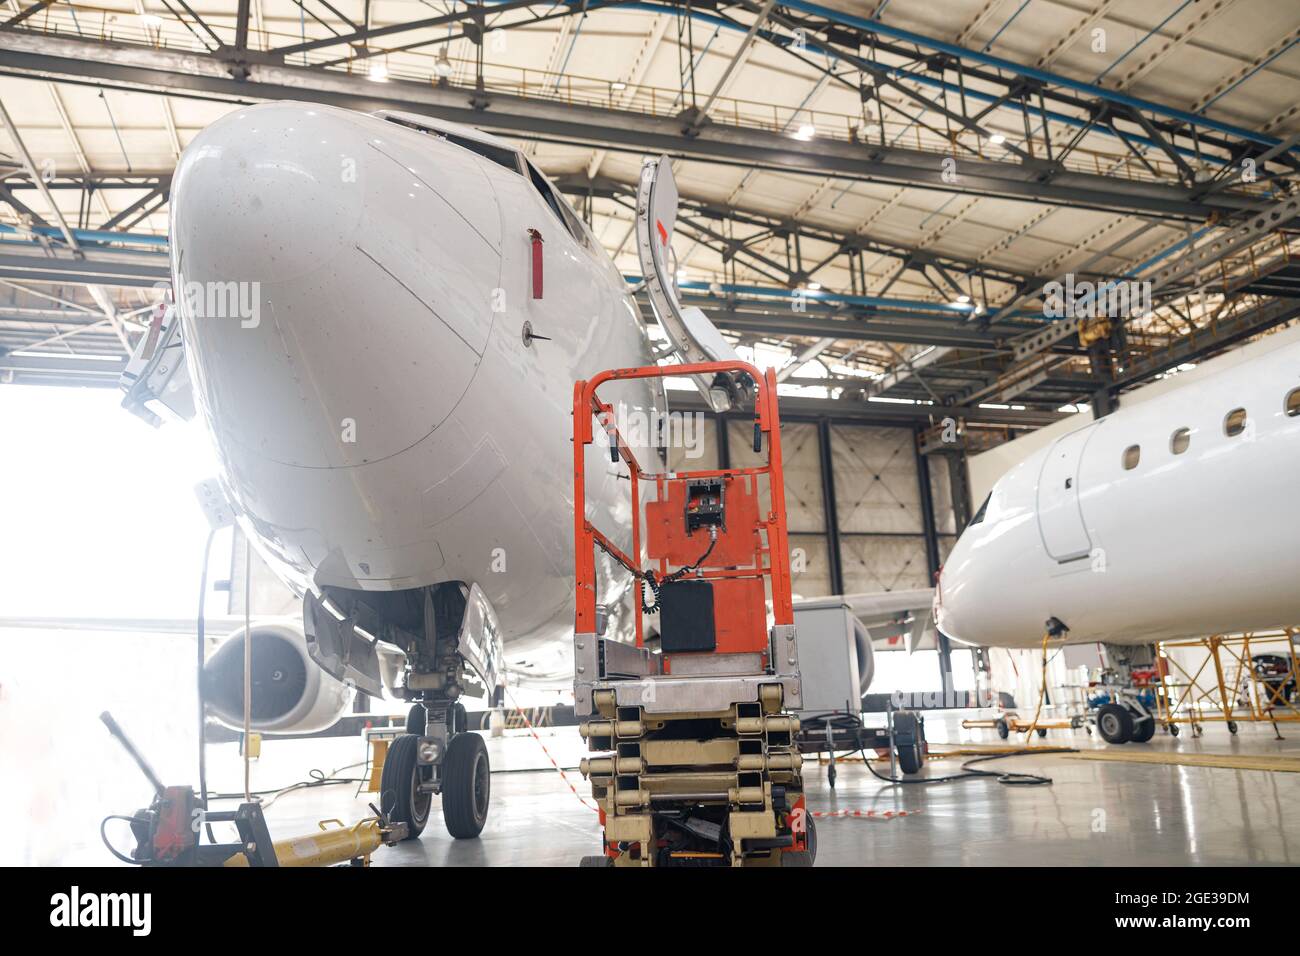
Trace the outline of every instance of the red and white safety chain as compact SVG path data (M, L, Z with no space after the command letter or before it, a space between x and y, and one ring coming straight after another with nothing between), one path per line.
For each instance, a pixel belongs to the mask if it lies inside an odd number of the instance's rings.
M845 810L835 811L808 811L813 818L851 817L856 818L878 818L885 819L915 815L922 812L918 810L908 811Z
M510 702L524 723L533 738L541 748L553 767L573 794L584 806L593 811L599 813L601 808L594 805L586 798L581 795L539 736L524 711L514 700L507 689L506 693L510 698Z

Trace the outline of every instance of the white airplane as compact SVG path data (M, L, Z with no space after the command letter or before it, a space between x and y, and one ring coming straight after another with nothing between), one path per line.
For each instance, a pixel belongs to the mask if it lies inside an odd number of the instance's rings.
M254 628L254 681L281 705L261 707L255 727L285 733L329 725L347 703L343 685L420 701L385 762L385 809L418 835L427 821L432 793L441 793L447 829L456 837L477 836L488 813L488 761L481 737L463 730L462 693L498 694L507 646L512 664L571 655L574 611L571 425L573 383L604 369L654 364L656 357L628 285L595 238L528 158L505 142L473 129L401 113L360 114L305 104L271 104L238 110L205 129L185 151L172 180L170 242L174 308L161 308L123 379L127 407L147 417L157 402L182 415L197 409L216 443L228 505L271 568L303 599L304 635L283 626ZM678 199L666 159L647 164L639 197L638 246L653 307L678 354L692 362L726 358L730 348L698 309L681 309L672 291L671 239ZM630 552L628 487L606 450L593 444L588 463L587 518ZM208 662L219 716L236 726L242 691L242 631ZM653 420L668 410L661 383L642 378L602 391L624 414ZM626 634L632 619L618 610L634 579L601 553L599 604L607 610L607 633ZM744 382L696 381L715 409L734 401ZM929 592L872 611L893 622L929 608ZM317 681L299 679L307 656L324 670ZM276 682L289 678L319 699L308 702Z
M1155 641L1294 625L1300 618L1300 344L1292 342L1080 427L1014 466L997 483L949 555L936 588L934 610L939 631L960 642L978 646L1039 647L1048 629L1063 643L1151 644Z

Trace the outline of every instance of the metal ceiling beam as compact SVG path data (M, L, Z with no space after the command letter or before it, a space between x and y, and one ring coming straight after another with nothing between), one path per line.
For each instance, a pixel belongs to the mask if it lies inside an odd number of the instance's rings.
M970 159L962 161L956 183L945 181L944 155L895 147L819 139L812 147L778 133L711 122L692 137L684 134L681 120L630 111L491 93L486 95L473 89L399 81L378 84L340 72L285 65L239 64L247 79L231 77L232 64L222 56L0 29L0 68L13 74L85 82L88 76L106 84L172 95L201 95L234 102L289 99L309 100L358 110L405 109L525 138L537 138L646 153L663 152L679 157L784 170L795 173L914 185L919 187L1165 217L1203 220L1213 213L1228 214L1248 204L1246 199L1227 192L1197 199L1180 186L1065 171L1049 171L1014 163Z
M917 267L929 265L1014 286L1036 278L1032 273L937 251L884 241L863 233L845 233L799 219L769 215L757 210L682 195L679 208L704 220L726 221L760 230L765 230L768 236L796 232L806 241L810 239L839 247L838 255L861 251L912 263ZM561 174L552 180L562 192L578 197L594 196L618 201L634 198L636 186L606 177L587 180L579 174ZM738 237L735 244L748 243L762 234Z
M7 244L0 247L0 278L13 280L63 284L82 284L116 287L151 288L160 282L169 281L169 274L166 255L115 253L111 257L90 249L83 249L83 257L78 259L49 257L37 246L24 247Z
M839 318L785 312L766 312L741 304L726 304L710 298L687 296L683 304L700 306L720 330L778 338L795 335L855 342L885 342L924 345L947 345L974 350L996 351L1001 347L998 338L957 321L918 317L881 318L858 314Z
M989 424L1038 427L1050 424L1066 416L1062 413L1030 409L985 409L974 406L933 405L866 401L854 399L821 399L783 394L780 399L782 422L828 419L833 423L895 427L935 422L948 417L974 424ZM712 411L695 392L672 391L668 393L669 407L676 411Z
M1275 230L1285 226L1300 217L1300 195L1283 198L1256 210L1241 223L1192 247L1153 271L1134 278L1148 284L1152 294L1177 281L1202 272L1233 253L1245 248ZM1026 335L1014 343L1016 361L1024 361L1049 348L1056 343L1077 333L1083 318L1063 317L1049 323L1042 329Z
M1271 299L1251 309L1243 309L1229 317L1217 319L1212 328L1198 330L1193 334L1184 335L1164 349L1126 365L1123 373L1115 378L1116 387L1128 389L1144 384L1152 377L1186 362L1196 362L1213 355L1247 338L1300 317L1300 301L1292 298Z

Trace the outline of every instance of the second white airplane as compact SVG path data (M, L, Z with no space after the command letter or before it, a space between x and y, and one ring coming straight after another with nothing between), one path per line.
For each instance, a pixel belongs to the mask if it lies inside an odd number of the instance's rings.
M1069 643L1145 644L1165 640L1300 624L1300 343L1290 343L1078 428L1016 465L997 482L945 562L936 591L935 614L940 631L961 642L980 646L1037 647L1052 620L1069 630L1058 632Z

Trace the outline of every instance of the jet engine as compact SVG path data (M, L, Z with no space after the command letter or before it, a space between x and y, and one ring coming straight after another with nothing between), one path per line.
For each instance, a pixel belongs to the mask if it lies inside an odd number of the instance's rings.
M859 676L859 688L862 695L867 692L874 678L875 665L873 645L870 632L866 626L855 616L853 620L853 627Z
M326 673L309 658L303 629L295 622L253 624L251 654L251 729L263 733L310 733L328 728L346 711L352 696L350 688ZM205 663L203 677L204 694L208 711L226 726L237 730L243 727L244 654L245 630L241 628L226 638Z

